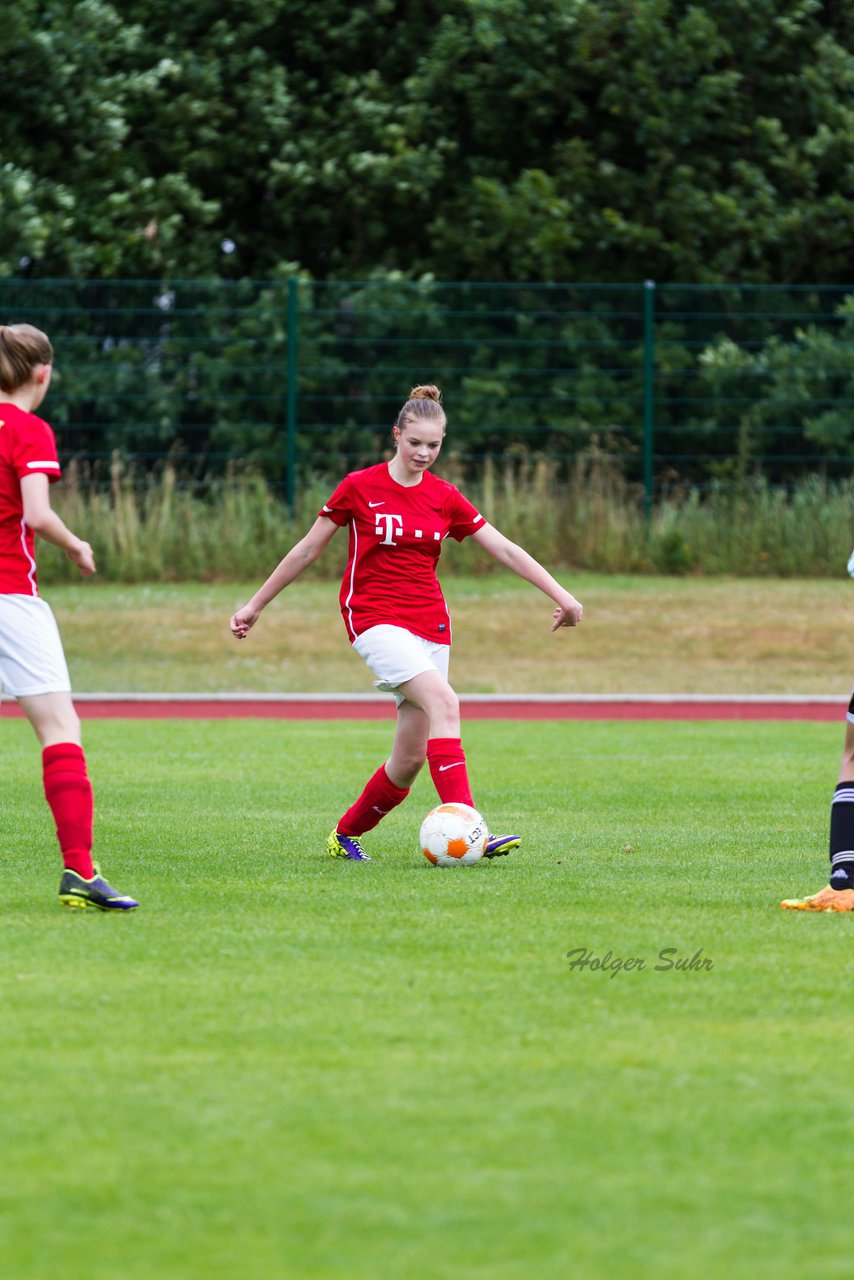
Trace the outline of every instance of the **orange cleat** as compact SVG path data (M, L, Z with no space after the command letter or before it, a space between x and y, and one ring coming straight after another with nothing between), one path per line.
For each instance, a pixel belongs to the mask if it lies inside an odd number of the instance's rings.
M780 906L784 909L819 912L854 912L854 889L836 890L828 886L815 894L801 899L791 899L782 901Z

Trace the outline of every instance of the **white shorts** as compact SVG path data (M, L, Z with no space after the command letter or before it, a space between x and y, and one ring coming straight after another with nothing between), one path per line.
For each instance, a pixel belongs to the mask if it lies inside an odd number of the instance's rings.
M352 646L378 678L374 682L378 691L393 693L399 706L404 700L404 695L397 692L400 685L426 671L435 670L447 680L449 668L450 646L429 641L395 625L381 624L369 629L357 637Z
M50 606L42 598L16 594L0 594L0 689L16 697L71 691L69 675L59 631Z

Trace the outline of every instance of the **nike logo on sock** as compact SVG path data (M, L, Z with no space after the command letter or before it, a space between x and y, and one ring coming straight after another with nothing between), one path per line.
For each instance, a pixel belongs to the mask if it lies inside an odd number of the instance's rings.
M439 766L438 769L439 772L443 772L455 767L458 767L466 762L462 761L459 761L448 765Z
M381 505L385 505L385 501L371 502L368 503L369 508L373 508Z

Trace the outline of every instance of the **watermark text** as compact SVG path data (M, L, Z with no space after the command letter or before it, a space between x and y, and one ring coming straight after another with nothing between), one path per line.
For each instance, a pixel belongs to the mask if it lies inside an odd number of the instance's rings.
M714 968L714 961L703 953L702 946L689 955L682 953L675 947L662 947L652 962L642 956L617 956L609 949L601 955L586 947L580 946L567 951L566 956L570 969L595 972L606 972L612 978L621 973L635 972L649 969L655 972L677 971L682 972L708 972Z

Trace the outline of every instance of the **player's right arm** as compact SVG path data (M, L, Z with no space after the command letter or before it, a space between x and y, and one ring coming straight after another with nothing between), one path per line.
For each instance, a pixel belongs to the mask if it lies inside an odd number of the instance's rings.
M240 639L244 638L268 603L290 584L310 565L314 563L333 537L339 526L326 516L319 516L307 534L291 549L264 583L248 602L234 613L230 621L230 625L233 635Z
M40 537L63 550L85 576L96 572L92 547L73 533L51 507L48 476L43 473L34 473L20 478L24 521Z

